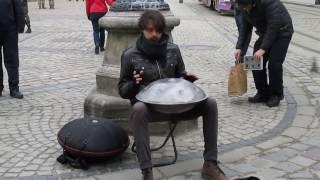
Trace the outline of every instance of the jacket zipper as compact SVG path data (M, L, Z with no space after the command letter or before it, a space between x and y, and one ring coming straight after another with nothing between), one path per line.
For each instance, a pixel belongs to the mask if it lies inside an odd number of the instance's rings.
M157 59L156 62L159 74L161 80L162 77L159 65Z

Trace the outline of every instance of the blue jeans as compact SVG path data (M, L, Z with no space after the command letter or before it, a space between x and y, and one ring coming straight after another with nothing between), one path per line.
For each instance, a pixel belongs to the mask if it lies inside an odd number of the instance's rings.
M99 22L98 24L99 19L105 15L105 13L90 13L90 19L92 23L93 28L93 32L94 42L96 48L102 48L104 47L105 39L105 31L104 29L99 27Z

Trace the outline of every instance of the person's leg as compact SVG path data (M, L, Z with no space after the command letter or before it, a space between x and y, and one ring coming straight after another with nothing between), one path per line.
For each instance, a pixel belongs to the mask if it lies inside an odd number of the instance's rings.
M95 13L91 13L90 15L90 19L92 23L93 30L93 34L95 49L95 53L98 54L99 52L99 36L100 30L98 22L99 18L99 14Z
M151 154L149 142L150 142L149 135L149 130L148 126L149 118L150 118L147 106L143 103L142 102L138 102L133 105L130 121L136 146L136 150L138 159L140 166L141 169L150 168L152 167L151 156Z
M217 105L216 101L212 98L209 97L209 98L203 101L197 105L191 110L177 115L173 117L183 120L190 119L198 118L196 117L202 116L203 122L203 130L204 142L205 144L203 156L204 156L204 160L213 161L217 161L217 147L218 125L218 114Z
M254 80L255 85L257 90L257 94L253 97L251 97L249 98L249 102L254 103L261 102L265 102L268 100L269 94L269 88L267 78L266 64L268 60L267 58L264 58L268 56L264 56L263 65L263 70L253 70L252 72ZM255 43L254 47L254 51L255 53L258 49L259 50L262 39L262 37L260 37Z
M1 36L0 38L0 96L2 96L2 92L4 87L3 84L3 75L2 60L2 49Z
M49 3L50 9L54 9L54 0L49 0Z
M30 19L28 13L26 13L25 18L25 23L27 27L26 33L31 33L31 28Z
M141 170L142 170L143 178L147 180L153 180L153 176L152 169L153 166L151 157L150 142L148 123L151 121L165 121L170 120L171 116L167 114L160 113L148 107L145 103L139 102L138 102L133 105L132 112L130 118L130 127L133 133L134 139L136 146L136 150L137 156Z
M19 91L19 65L18 44L18 32L16 31L11 31L7 33L7 35L4 40L3 49L4 63L7 70L8 75L8 79L10 91L10 96L21 99L23 96Z
M104 51L105 37L105 29L104 29L99 26L99 46L101 51ZM99 19L105 15L105 13L101 13Z
M43 9L47 9L45 7L45 0L42 0L42 1L41 5Z
M271 107L279 105L281 99L283 99L283 69L282 65L285 59L287 52L291 39L292 38L282 38L284 39L279 39L275 41L270 50L268 56L269 62L268 66L269 74L269 79L270 95L272 98L268 101L267 105Z
M99 46L101 51L104 51L105 37L105 30L102 28L100 28Z
M219 168L218 163L217 152L218 154L217 148L218 126L218 110L216 101L212 98L209 98L200 103L194 108L190 111L183 113L178 116L181 118L202 116L203 122L203 132L205 145L204 150L203 156L205 161L203 165L202 171L201 173L204 178L220 180L227 180L227 178L222 170Z

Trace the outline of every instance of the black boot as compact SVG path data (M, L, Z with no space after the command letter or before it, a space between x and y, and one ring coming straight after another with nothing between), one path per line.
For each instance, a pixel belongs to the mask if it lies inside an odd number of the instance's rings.
M273 95L273 96L270 97L266 104L268 107L274 107L279 106L281 99L281 97Z
M0 98L2 95L3 88L0 88Z
M96 47L95 50L95 54L99 54L99 47Z
M268 96L264 95L260 93L257 93L255 96L247 98L249 99L247 100L251 103L256 103L267 102L268 100Z
M142 169L142 176L143 174L142 180L154 180L152 169L153 168L145 168L147 169Z
M13 87L15 88L10 88L10 96L14 98L21 99L23 98L23 94L19 91L19 87Z
M31 33L31 28L28 28L26 31L26 33Z

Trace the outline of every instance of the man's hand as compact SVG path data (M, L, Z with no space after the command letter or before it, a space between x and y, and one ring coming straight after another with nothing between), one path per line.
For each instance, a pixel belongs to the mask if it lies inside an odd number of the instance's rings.
M265 50L261 49L260 49L254 53L254 56L257 61L260 61L263 57L264 53L265 55Z
M133 77L135 80L136 84L140 84L142 80L142 77L143 71L139 71L139 72L135 70L133 72Z
M242 60L241 59L241 49L236 49L234 52L235 59L238 61Z
M184 79L189 80L187 81L193 82L199 79L197 76L190 72L185 71L183 75Z

